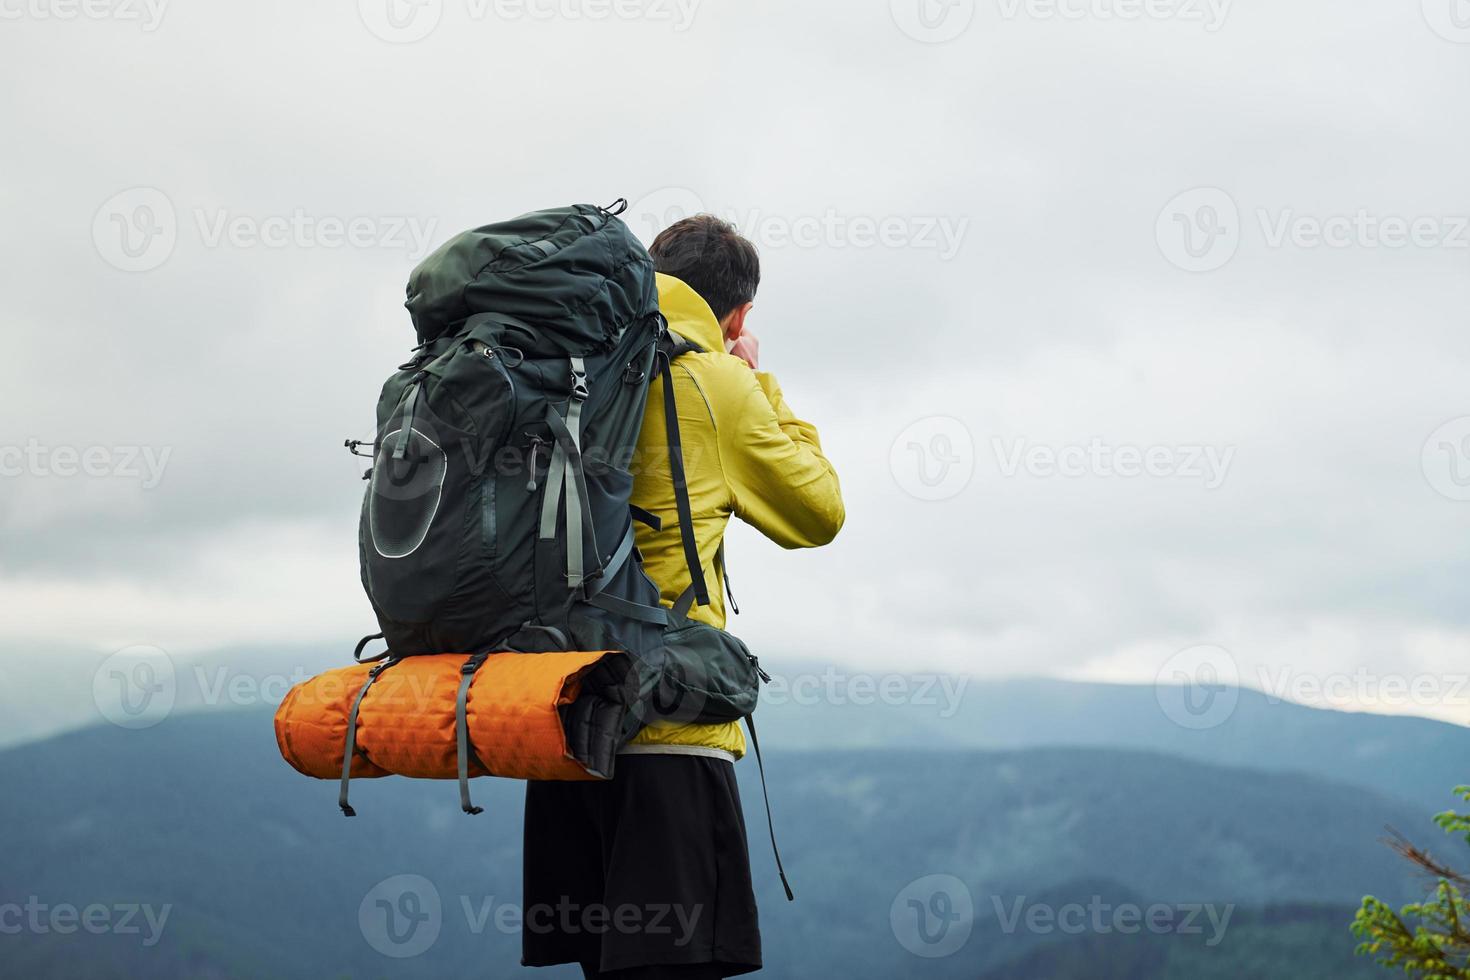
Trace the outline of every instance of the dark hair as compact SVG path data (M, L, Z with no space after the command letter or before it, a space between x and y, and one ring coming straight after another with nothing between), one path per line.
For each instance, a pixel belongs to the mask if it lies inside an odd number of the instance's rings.
M677 221L657 235L650 249L657 271L679 278L692 288L708 303L717 319L723 319L729 312L754 300L760 279L759 258L754 245L738 233L733 225L710 214L699 214Z

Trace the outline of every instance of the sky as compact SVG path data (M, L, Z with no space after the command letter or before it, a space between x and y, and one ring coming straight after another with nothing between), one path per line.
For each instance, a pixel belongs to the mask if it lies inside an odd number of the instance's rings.
M0 672L45 656L97 657L138 644L183 657L224 649L349 648L374 625L355 567L360 468L341 442L370 435L376 391L415 341L402 301L408 272L429 249L459 230L542 207L629 199L627 219L641 237L694 210L731 218L761 249L764 276L751 324L795 411L816 424L844 485L848 525L830 548L791 554L742 529L731 533L729 568L744 613L730 625L769 663L787 657L860 671L934 671L1124 682L1231 679L1293 701L1470 721L1470 331L1470 101L1470 4L1203 0L376 0L225 5L163 0L0 0L1 293L6 356L0 372Z

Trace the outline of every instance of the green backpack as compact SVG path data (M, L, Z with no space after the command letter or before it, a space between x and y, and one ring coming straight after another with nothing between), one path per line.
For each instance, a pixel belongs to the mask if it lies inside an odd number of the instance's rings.
M534 651L621 649L633 655L626 700L636 708L611 732L606 723L577 726L574 734L598 771L611 771L611 754L653 717L692 722L730 721L750 714L757 700L759 666L738 638L684 618L690 604L709 602L693 542L675 412L669 411L671 460L693 587L673 611L659 607L659 591L642 570L634 543L633 519L659 523L630 504L633 462L652 375L686 350L660 315L652 259L618 215L625 203L605 208L583 205L539 211L459 234L428 256L411 274L406 299L419 340L410 359L385 381L377 407L377 434L369 454L357 440L347 446L373 458L359 521L361 578L382 630L358 643L357 658L372 639L384 639L389 659L448 652Z

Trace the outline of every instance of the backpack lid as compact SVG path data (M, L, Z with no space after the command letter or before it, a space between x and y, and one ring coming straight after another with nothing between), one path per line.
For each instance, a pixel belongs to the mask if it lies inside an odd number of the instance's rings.
M408 282L406 306L411 315L420 344L457 333L470 316L489 312L506 318L507 343L530 356L584 356L612 349L628 326L658 312L658 302L652 261L644 247L612 210L584 204L533 212L460 233L425 258L413 271Z

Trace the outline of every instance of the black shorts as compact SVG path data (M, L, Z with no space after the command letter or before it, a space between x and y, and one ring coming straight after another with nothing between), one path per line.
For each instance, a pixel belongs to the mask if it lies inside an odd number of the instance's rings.
M526 792L523 883L523 965L532 966L578 963L603 971L662 965L715 964L723 977L756 971L761 965L760 939L743 814L732 762L692 755L636 754L618 757L614 779L604 782L529 782Z

